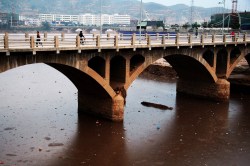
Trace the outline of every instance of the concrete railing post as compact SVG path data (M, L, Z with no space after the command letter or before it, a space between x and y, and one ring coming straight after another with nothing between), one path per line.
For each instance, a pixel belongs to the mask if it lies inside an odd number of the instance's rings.
M160 39L159 38L159 33L156 33L156 40Z
M96 40L96 46L99 47L100 47L100 35L97 35Z
M162 36L162 40L161 44L164 45L165 45L165 35Z
M200 41L203 47L204 45L204 34L201 34L201 41Z
M189 34L188 38L188 42L191 46L192 44L192 34Z
M215 44L215 34L212 34L212 43Z
M54 47L57 48L59 47L59 41L58 36L54 36Z
M25 41L29 41L29 34L27 33L25 33Z
M233 42L237 42L237 40L239 36L237 33L237 35L235 34L233 38Z
M226 34L224 34L223 37L223 43L226 43Z
M114 37L114 46L117 47L118 47L118 37L117 33Z
M64 41L65 35L65 33L63 31L61 34L61 41Z
M134 46L135 44L136 38L136 34L134 32L131 39L131 45Z
M4 36L4 48L7 49L9 48L9 36L7 32L6 32Z
M45 32L44 35L44 41L47 41L47 32Z
M247 33L244 33L243 38L243 42L246 42L247 40Z
M167 38L168 40L170 36L168 32L167 34Z
M209 37L208 36L208 32L205 33L205 38Z
M176 36L175 44L178 45L179 45L179 33L177 33Z
M107 35L107 40L110 40L110 32L108 32Z
M80 46L80 36L77 35L76 38L76 47L79 48Z
M93 40L96 40L96 35L97 34L93 33Z
M121 32L120 36L120 40L123 40L123 34Z
M147 35L147 46L150 47L151 47L151 36L149 35Z
M30 48L34 48L34 44L35 44L34 40L34 36L31 36L30 39Z

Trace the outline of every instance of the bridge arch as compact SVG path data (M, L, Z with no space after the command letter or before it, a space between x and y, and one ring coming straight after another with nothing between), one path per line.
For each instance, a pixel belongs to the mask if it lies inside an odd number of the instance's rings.
M211 67L214 67L214 52L212 50L208 49L203 53L203 56L202 56Z
M216 82L217 80L217 78L215 74L209 64L205 61L206 62L201 62L200 60L195 58L191 56L180 54L175 54L164 57L164 58L174 69L177 73L177 75L181 78L179 79L190 81L195 81L212 82Z
M250 53L248 53L245 57L247 61L249 66L250 66Z
M100 56L96 56L92 58L88 61L88 66L95 71L101 76L104 78L105 78L105 66L106 68L105 63L106 63L104 58L103 58Z
M234 48L232 51L231 49L230 56L230 65L231 65L238 59L241 54L241 52L239 48L238 47Z
M139 54L135 54L137 55L132 56L130 60L130 77L136 70L136 68L137 70L139 66L140 67L145 61L145 57Z
M114 55L110 61L110 83L113 84L120 83L124 84L126 81L126 60L123 56L117 55L115 57Z
M226 49L224 48L222 49L220 49L217 54L217 58L216 63L217 61L216 68L216 72L217 76L221 78L226 77L227 70L228 66L228 53Z
M56 63L45 63L48 65L54 68L62 73L68 78L69 78L79 91L82 93L90 95L96 95L100 97L109 98L111 98L116 95L115 94L114 90L109 86L105 85L108 83L105 84L105 81L100 75L90 68L89 68L86 70L82 71L74 67L62 64Z
M229 64L231 64L226 76L228 79L229 77L233 71L236 66L238 65L241 60L245 58L248 63L249 66L250 62L250 53L246 53L244 50L244 49L237 48L233 50L232 50L230 55L230 59L232 54L232 63Z

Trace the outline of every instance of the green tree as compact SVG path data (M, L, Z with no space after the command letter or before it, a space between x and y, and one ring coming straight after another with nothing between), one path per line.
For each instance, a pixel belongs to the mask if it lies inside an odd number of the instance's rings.
M199 24L196 22L192 24L192 28L196 28L200 27L200 24Z
M51 30L51 26L49 22L42 22L42 30L48 31Z
M190 26L189 22L186 22L183 26L183 28L187 29L189 26L190 28Z

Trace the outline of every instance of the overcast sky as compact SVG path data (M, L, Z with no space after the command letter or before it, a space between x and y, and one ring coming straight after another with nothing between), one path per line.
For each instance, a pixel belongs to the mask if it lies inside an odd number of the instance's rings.
M174 5L177 4L185 4L190 6L191 4L191 0L143 0L141 1L145 3L148 2L154 2L168 6ZM223 7L223 4L219 4L217 3L224 1L222 0L194 0L194 4L195 6L208 7ZM238 10L244 11L245 10L250 11L250 0L238 0ZM232 0L225 0L225 7L229 9L233 8L232 7Z

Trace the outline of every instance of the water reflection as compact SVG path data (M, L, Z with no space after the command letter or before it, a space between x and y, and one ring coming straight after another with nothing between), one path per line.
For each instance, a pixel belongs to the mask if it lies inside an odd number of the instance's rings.
M160 82L138 78L131 86L128 92L124 123L115 123L87 115L78 114L77 105L77 91L73 84L62 75L53 69L43 64L37 65L31 65L16 69L0 74L0 150L0 161L8 165L47 165L51 166L72 165L147 165L226 165L247 165L250 157L250 127L248 103L250 96L245 94L233 94L229 102L221 103L191 98L186 96L176 95L176 82ZM140 104L143 100L162 104L175 108L172 110L160 110L149 107L145 107Z

